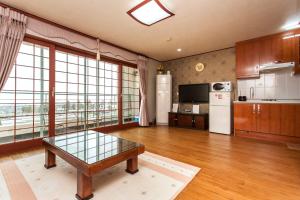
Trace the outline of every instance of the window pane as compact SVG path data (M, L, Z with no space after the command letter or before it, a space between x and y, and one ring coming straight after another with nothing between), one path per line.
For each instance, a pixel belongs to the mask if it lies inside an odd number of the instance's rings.
M138 72L136 69L129 67L123 66L122 75L123 79L122 83L123 89L122 87L123 95L123 104L122 102L123 108L123 123L137 122L139 117L139 77Z
M33 45L33 44L28 43L24 42L21 44L20 51L18 52L29 54L33 54L33 48L34 50Z

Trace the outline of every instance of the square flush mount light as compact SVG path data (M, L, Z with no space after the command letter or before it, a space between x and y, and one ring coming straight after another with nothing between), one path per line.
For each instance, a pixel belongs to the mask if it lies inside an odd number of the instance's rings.
M127 12L129 15L139 22L145 25L150 26L158 22L170 17L174 15L174 14L161 4L159 0L145 0Z

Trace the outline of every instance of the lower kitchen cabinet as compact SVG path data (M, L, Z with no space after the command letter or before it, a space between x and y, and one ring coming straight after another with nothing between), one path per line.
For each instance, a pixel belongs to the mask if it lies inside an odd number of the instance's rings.
M276 104L266 103L234 103L234 130L237 135L244 134L242 135L258 138L270 138L268 139L276 138L276 141L280 141L282 139L285 141L292 141L296 139L300 141L300 104L282 104L274 103Z
M240 130L256 131L256 123L255 108L255 104L250 104L243 103L239 104L234 104L234 125L235 129Z
M278 134L280 134L281 128L280 121L281 123L281 105L279 104L271 104L269 107L270 117L269 121L270 125L269 133Z
M296 106L291 104L287 104L285 105L281 105L281 122L280 124L281 128L280 135L292 136L296 136L295 135L294 133L296 132L295 127L296 129Z
M296 120L295 131L295 135L296 137L300 137L300 105L297 105L296 108Z
M271 120L270 115L271 117L270 110L270 104L253 104L256 108L256 130L254 131L265 133L270 133L271 131L271 124L270 122Z

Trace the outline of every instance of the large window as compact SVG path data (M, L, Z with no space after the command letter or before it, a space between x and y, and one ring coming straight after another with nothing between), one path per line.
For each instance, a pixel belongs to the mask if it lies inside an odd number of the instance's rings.
M48 119L49 97L49 48L24 42L21 47L19 54L18 54L16 63L13 68L3 90L0 94L0 143L4 143L44 136L48 134Z
M139 103L139 76L136 68L123 65L122 62L105 60L97 61L91 55L62 48L57 48L53 45L48 43L31 40L33 43L27 42L23 42L15 64L5 85L4 89L0 93L0 143L6 143L42 137L47 135L62 134L88 129L105 127L118 126L138 121ZM37 44L45 44L44 47Z

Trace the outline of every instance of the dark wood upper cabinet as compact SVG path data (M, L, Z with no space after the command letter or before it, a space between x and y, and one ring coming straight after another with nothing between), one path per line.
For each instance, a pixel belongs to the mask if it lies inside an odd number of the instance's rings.
M300 30L296 30L272 35L254 39L240 42L236 43L236 74L238 79L247 78L252 78L259 77L259 66L266 64L273 63L295 62L296 64L294 70L296 74L300 74L300 61L299 57L300 47L299 36Z
M297 62L297 57L299 57L299 53L297 53L297 48L299 48L299 45L296 44L299 44L299 38L297 37L293 37L287 38L286 39L284 35L282 35L282 43L281 56L280 60L283 62Z
M259 50L260 46L259 45L259 41L252 41L248 42L249 41L245 42L237 43L236 48L236 72L237 78L250 78L259 77Z
M283 38L278 35L274 36L270 36L263 38L260 39L259 60L259 64L262 65L270 63L284 62L282 60L282 50Z
M295 71L294 69L295 73L296 74L300 74L300 39L299 37L295 37L294 39L295 45L296 43L295 52L296 58L296 62ZM300 34L300 29L299 32L296 34Z

